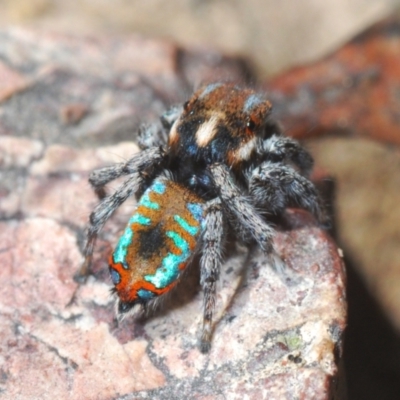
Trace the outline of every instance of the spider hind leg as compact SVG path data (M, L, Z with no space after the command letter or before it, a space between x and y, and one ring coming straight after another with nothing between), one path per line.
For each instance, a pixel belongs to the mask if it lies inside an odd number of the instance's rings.
M273 163L267 161L253 171L249 183L249 191L255 205L261 206L276 215L282 213L286 207L296 205L312 213L321 225L326 225L329 221L317 189L312 182L303 176L292 168L281 163Z
M126 201L126 199L139 190L143 183L143 179L142 172L161 163L164 157L164 153L161 148L153 148L138 153L127 162L114 165L96 170L91 174L89 180L91 184L96 192L102 194L105 185L111 181L124 175L129 175L129 177L112 195L103 197L90 215L87 237L83 253L84 255L84 261L79 270L74 277L75 281L80 282L84 282L90 273L90 269L94 247L98 234L112 214Z
M235 224L239 229L244 230L244 233L238 232L241 237L246 237L246 234L250 234L258 244L265 254L270 255L274 253L273 244L273 239L275 231L271 225L262 217L253 204L249 201L248 196L244 195L239 188L234 182L230 172L228 168L221 164L214 164L211 168L212 175L216 186L219 191L220 198L229 215L232 215L235 220Z
M201 278L200 282L204 293L203 316L203 324L200 342L200 349L202 353L207 353L210 349L211 345L212 327L212 321L215 309L216 287L220 272L222 256L222 252L224 229L222 209L219 198L208 202L206 209L205 226L203 235L202 250L202 256L200 262L201 274Z

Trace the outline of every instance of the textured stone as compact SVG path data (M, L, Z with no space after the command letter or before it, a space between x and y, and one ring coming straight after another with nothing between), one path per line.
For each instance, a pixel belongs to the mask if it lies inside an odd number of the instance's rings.
M44 146L40 141L36 141L24 138L6 137L1 137L0 144L0 168L4 169L13 168L25 168L29 166L32 161L40 157L42 154Z
M245 248L229 246L218 293L214 335L211 352L206 355L200 353L197 346L201 315L202 297L196 265L161 310L146 320L131 317L116 323L113 300L109 293L111 284L107 269L107 257L132 212L133 202L130 198L101 232L93 259L93 274L85 285L79 286L71 279L82 261L80 249L88 216L97 201L86 179L92 169L128 159L138 148L131 141L109 146L122 137L135 138L134 127L164 109L169 100L184 97L182 90L189 88L186 78L209 77L210 65L233 74L243 70L243 62L214 55L208 59L205 51L179 56L181 63L172 63L177 51L171 44L133 39L81 40L12 30L2 34L0 53L19 69L32 72L31 86L3 101L0 126L7 128L0 137L3 155L4 190L0 210L4 219L0 224L0 310L3 322L0 332L0 388L8 398L134 399L139 398L269 398L340 398L336 383L346 320L345 277L338 249L326 233L317 227L309 215L300 211L289 211L275 242L286 266L274 272L263 256L254 251L249 259ZM90 110L74 123L67 123L60 110L75 104L87 105ZM130 45L143 47L129 51L125 61L122 49ZM106 65L105 60L114 56L121 59ZM91 146L104 137L103 148ZM144 68L146 60L155 65ZM27 151L15 144L25 143ZM107 190L115 190L118 181ZM24 136L40 138L27 140Z
M80 103L76 103L74 104L70 104L65 106L61 111L61 118L63 123L66 124L76 124L80 122L90 111L90 108L85 104Z
M161 311L147 321L129 318L118 326L115 321L113 301L108 292L110 284L106 266L107 255L111 249L109 241L114 243L127 218L124 212L108 224L98 244L94 262L95 278L90 278L87 284L79 287L71 280L81 261L76 232L81 232L94 198L88 185L82 186L84 170L107 162L100 155L111 154L113 158L120 147L80 151L52 145L41 159L32 164L24 196L23 219L2 222L0 241L4 250L0 253L2 268L0 287L1 311L6 321L2 335L4 361L1 368L7 378L2 387L10 398L45 398L50 393L61 398L99 398L110 399L125 395L129 398L148 397L177 399L187 397L212 398L253 396L257 398L280 399L286 396L324 398L336 393L332 380L337 376L342 334L345 324L344 270L336 246L305 212L289 211L284 230L277 235L276 246L288 267L276 274L259 253L249 263L244 249L231 250L232 256L225 265L218 294L216 324L212 350L207 356L198 352L197 341L201 317L202 296L198 286L198 271L196 267ZM33 190L29 182L39 178L43 180L35 199L29 200ZM22 388L17 382L21 373L26 377ZM134 150L134 146L125 143L124 147ZM75 177L80 172L81 180Z
M224 76L236 81L251 78L249 69L243 60L224 56L208 49L186 50L166 41L147 39L136 36L78 38L66 35L38 33L34 31L14 28L0 32L0 57L13 67L14 74L24 74L30 85L21 91L16 87L2 107L0 115L0 134L22 136L39 139L46 143L63 143L77 146L112 143L118 141L134 139L139 123L156 120L162 111L175 103L183 101L192 91L193 87L210 78L217 79Z
M103 165L117 163L129 159L132 155L138 151L137 145L132 142L122 142L116 145L94 149L79 150L69 147L61 145L53 145L48 147L42 158L32 165L31 174L35 176L43 176L47 174L54 175L66 173L74 173L91 171L99 165Z
M73 267L79 264L81 256L77 247L75 233L48 219L35 218L16 223L2 224L0 232L3 251L0 256L2 263L0 305L4 323L1 335L2 370L6 377L3 388L8 398L53 398L56 394L60 398L113 398L117 395L135 390L153 389L165 383L164 375L152 365L145 352L146 346L143 340L120 345L105 323L96 320L81 307L68 307L75 294L76 287L71 274ZM106 290L102 290L102 297L110 298ZM86 300L92 302L97 301L94 297ZM22 376L25 384L20 384Z
M13 94L18 91L22 90L28 85L28 81L25 77L14 70L6 66L4 63L0 62L0 103L5 100Z
M38 159L42 156L44 149L43 144L39 141L32 140L25 138L19 138L8 136L0 136L0 219L17 216L20 210L21 205L22 193L24 191L26 170L34 160Z

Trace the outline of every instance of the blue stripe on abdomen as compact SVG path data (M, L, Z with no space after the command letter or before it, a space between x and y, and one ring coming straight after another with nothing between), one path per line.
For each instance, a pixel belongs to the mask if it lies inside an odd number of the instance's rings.
M183 218L178 215L175 215L174 218L175 221L187 232L191 235L194 236L196 235L199 229L198 227L192 226Z
M151 187L152 190L158 194L164 194L164 193L166 189L166 185L162 182L158 181L154 181L154 182Z
M150 200L149 195L152 192L150 191L146 191L142 196L140 199L139 203L140 205L150 209L153 210L158 210L160 209L160 205L157 203Z
M131 244L134 236L131 225L136 223L143 226L151 226L151 219L143 215L136 211L130 219L126 228L119 240L116 247L114 252L113 257L115 263L121 263L125 269L129 268L126 262L126 257L129 245ZM152 210L157 210L160 208L159 204L150 200L149 195L152 191L160 194L164 193L166 188L165 184L159 181L155 181L144 193L139 201L139 205L148 208Z
M139 207L131 217L123 234L120 238L113 255L114 263L121 263L125 269L136 268L136 265L127 266L126 261L128 252L133 240L139 240L135 255L136 262L149 262L148 271L156 269L153 274L142 275L142 279L152 284L158 289L164 289L178 280L182 268L191 256L191 246L195 245L196 241L195 237L199 234L203 220L203 205L199 203L185 203L186 210L182 209L182 213L171 215L169 205L165 206L160 198L151 195L151 193L162 195L169 189L165 183L156 179L141 197L138 203ZM147 301L156 295L149 290L141 289L136 293L142 299ZM159 261L152 261L153 255L165 251L166 247L175 246ZM168 245L159 240L155 241L158 236L154 233L159 225L159 236L173 241ZM162 227L167 224L167 219L172 217L176 227L172 226L167 232ZM144 240L143 245L147 249L151 248L152 252L148 255L139 247L141 238ZM121 280L119 274L111 272L114 285L118 284ZM154 211L161 214L156 218ZM156 267L152 262L161 263ZM145 229L139 229L138 225L142 226ZM151 240L151 247L147 240ZM157 221L153 221L153 216Z
M155 287L159 289L164 288L169 285L178 278L180 272L179 265L184 262L188 259L190 255L190 251L189 246L186 240L181 237L178 233L171 231L166 232L166 236L173 240L175 246L180 250L181 254L177 255L172 253L169 253L163 258L162 263L160 268L158 268L154 275L146 275L145 280L149 282L154 284Z
M133 236L133 232L131 228L130 223L126 228L123 234L120 238L114 252L113 257L115 263L121 263L125 269L129 269L125 262L127 251L128 246L131 244Z
M201 204L197 203L188 203L187 206L187 208L195 219L199 222L201 222L203 218L203 208Z
M129 222L130 225L137 223L143 226L147 226L151 225L151 219L140 214L141 213L136 212L131 218Z

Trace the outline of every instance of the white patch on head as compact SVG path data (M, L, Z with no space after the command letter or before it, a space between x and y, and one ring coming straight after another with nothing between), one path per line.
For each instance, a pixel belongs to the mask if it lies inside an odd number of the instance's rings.
M235 155L237 159L242 160L248 160L251 156L251 155L255 148L256 147L257 139L258 138L254 137L246 143L242 145L236 150Z
M214 115L208 120L207 120L202 124L200 126L196 133L196 140L197 144L199 147L203 147L209 144L212 139L213 139L217 132L216 128L219 119L218 117Z

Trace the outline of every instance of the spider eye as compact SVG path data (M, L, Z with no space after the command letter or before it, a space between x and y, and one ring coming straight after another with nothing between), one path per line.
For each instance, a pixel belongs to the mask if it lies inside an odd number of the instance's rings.
M184 111L188 111L190 102L189 100L185 102L184 103L183 105Z
M256 123L253 121L255 120L249 119L246 124L246 129L252 132L255 128L256 127Z

